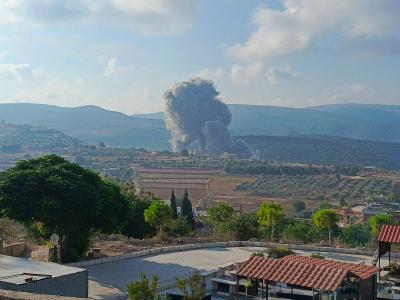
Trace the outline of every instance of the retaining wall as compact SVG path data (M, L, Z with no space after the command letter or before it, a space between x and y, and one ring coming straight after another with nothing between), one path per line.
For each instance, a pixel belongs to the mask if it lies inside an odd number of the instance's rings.
M103 258L67 264L70 266L75 267L84 267L127 259L163 253L184 251L207 248L224 247L267 247L265 248L280 246L285 246L292 250L300 250L314 252L326 252L359 255L370 256L372 258L374 251L362 249L354 249L330 247L324 247L304 245L273 243L262 242L240 241L232 241L228 242L202 243L180 245L157 248L135 252L122 255ZM392 258L400 258L400 253L393 253Z
M24 242L20 242L16 243L13 243L9 244L3 243L3 247L0 250L0 254L1 254L9 256L19 257L25 252L26 248L26 243Z

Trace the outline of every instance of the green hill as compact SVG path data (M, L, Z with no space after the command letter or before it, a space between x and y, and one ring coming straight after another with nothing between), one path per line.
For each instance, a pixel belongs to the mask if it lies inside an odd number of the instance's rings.
M363 166L372 166L394 170L400 170L400 162L398 158L400 151L400 143L392 143L369 141L328 136L298 136L294 137L284 136L242 136L241 138L246 141L255 153L262 159L284 162L317 164L330 165Z
M302 108L294 108L253 105L234 104L229 106L232 112L232 123L230 128L234 136L247 135L294 136L302 135L327 135L359 139L389 142L400 142L400 106L348 104ZM101 141L110 146L127 147L141 147L158 150L169 149L169 133L166 131L162 113L155 113L129 116L119 112L111 111L95 106L85 106L70 108L48 105L20 103L16 104L0 104L0 118L14 124L24 124L54 128L82 141L89 144L97 144Z
M8 124L10 123L0 122L0 152L6 152L10 153L17 152L44 151L55 151L79 145L81 142L64 134L57 130L53 129L48 129L42 126L18 125Z
M155 119L134 118L119 112L110 111L96 106L84 106L73 108L60 107L51 105L20 103L14 104L0 104L0 119L16 124L24 124L45 126L49 128L54 128L82 141L89 144L97 144L101 141L110 146L127 147L143 147L149 149L169 149L168 141L169 137L165 129L164 121Z

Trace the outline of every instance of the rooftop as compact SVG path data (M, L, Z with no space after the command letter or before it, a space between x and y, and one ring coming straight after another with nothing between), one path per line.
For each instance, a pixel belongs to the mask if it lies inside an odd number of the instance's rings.
M44 279L50 277L57 277L71 274L81 272L82 269L46 262L36 261L28 259L14 257L2 255L0 255L0 281L5 282L16 284L21 284L25 283L32 278L35 280L39 280Z
M396 225L383 225L380 232L378 239L378 241L382 242L395 243L400 243L400 226Z
M379 268L367 266L363 264L358 264L344 263L336 261L292 255L281 259L275 259L253 256L246 262L242 265L237 274L239 276L255 278L266 281L278 282L311 288L328 291L336 291L341 285L346 278L350 275L354 275L360 278L365 279L370 277L374 274L378 272Z

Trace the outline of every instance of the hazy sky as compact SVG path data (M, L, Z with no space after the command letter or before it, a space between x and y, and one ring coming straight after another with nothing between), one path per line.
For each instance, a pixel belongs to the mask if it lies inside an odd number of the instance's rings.
M0 0L0 102L31 102L70 106L92 104L127 113L153 112L163 109L163 92L175 82L197 76L213 79L225 102L234 103L260 104L301 107L322 104L350 102L400 104L400 0L281 0L268 1L250 0Z

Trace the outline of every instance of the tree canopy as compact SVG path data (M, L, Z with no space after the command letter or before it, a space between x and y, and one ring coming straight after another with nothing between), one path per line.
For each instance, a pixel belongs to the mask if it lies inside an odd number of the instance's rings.
M258 220L259 224L265 226L270 227L271 231L271 240L274 239L275 230L276 226L280 224L284 218L284 213L282 208L279 204L275 203L264 202L258 210L257 213Z
M59 234L62 247L62 255L63 261L72 261L77 259L88 247L90 232L99 231L106 233L118 232L124 225L128 209L128 202L121 193L119 186L109 181L103 179L97 174L67 161L61 157L54 155L49 155L29 160L19 161L15 166L0 174L0 207L2 214L19 221L29 226L35 226L41 223L41 233L47 238L54 232Z
M376 238L377 238L380 232L382 225L387 224L394 224L395 222L394 218L390 215L386 215L380 214L381 215L376 215L370 218L369 221L370 226L372 235Z
M207 214L207 220L214 228L214 238L217 231L221 233L225 232L230 229L230 225L233 223L234 210L232 206L222 203L217 203L219 204L215 204L210 208L208 209Z
M339 218L338 214L334 211L330 209L321 209L314 214L312 218L313 222L317 228L325 230L329 231L328 232L328 239L330 245L331 243L331 237L333 228L339 220Z
M163 230L164 228L172 218L171 210L169 206L167 204L160 200L154 200L151 204L149 208L144 211L144 213L145 221L158 229L160 235L163 236Z

